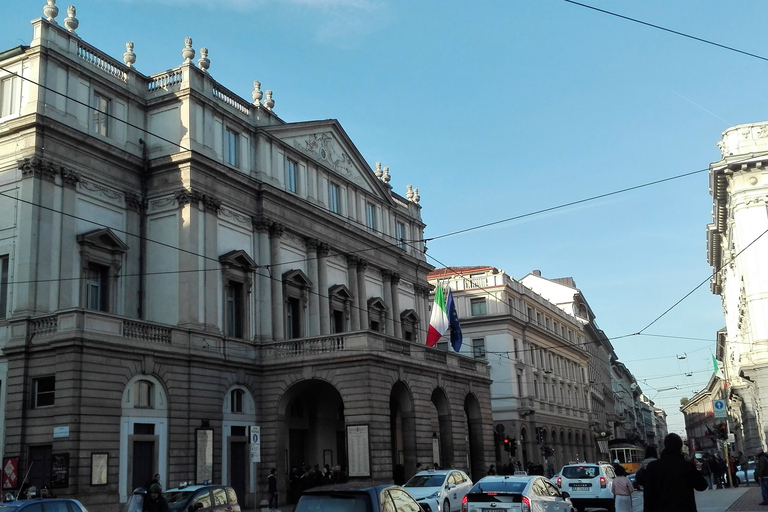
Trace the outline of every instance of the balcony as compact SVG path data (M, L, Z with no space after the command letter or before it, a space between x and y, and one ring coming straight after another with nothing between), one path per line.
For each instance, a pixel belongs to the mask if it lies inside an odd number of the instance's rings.
M279 365L309 362L315 364L325 361L337 361L341 358L356 359L375 357L389 359L396 362L413 364L482 377L490 377L486 360L478 359L369 331L347 332L324 336L265 342L232 338L200 329L176 327L132 319L101 312L77 308L31 318L9 320L5 338L0 337L0 347L7 353L16 350L23 350L25 346L64 343L72 339L82 340L85 344L91 343L101 348L110 345L117 347L129 347L133 350L151 350L159 354L165 352L177 354L181 352L195 356L228 360L247 361L259 365Z

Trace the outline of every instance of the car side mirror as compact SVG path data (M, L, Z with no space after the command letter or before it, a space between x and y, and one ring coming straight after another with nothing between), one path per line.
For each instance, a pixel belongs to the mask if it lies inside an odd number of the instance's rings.
M562 494L563 499L567 499L570 498L570 493L566 491L561 491L561 496Z

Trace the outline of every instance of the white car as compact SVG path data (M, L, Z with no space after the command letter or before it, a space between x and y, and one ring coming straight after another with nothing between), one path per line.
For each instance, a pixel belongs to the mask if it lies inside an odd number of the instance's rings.
M509 511L522 512L573 512L573 507L567 491L562 491L544 477L535 475L487 476L478 481L466 496L461 512Z
M419 503L427 503L434 512L448 512L460 510L463 499L474 483L463 471L452 469L444 470L431 470L418 472L407 481L403 486ZM434 504L438 505L438 510L434 510Z
M615 505L612 490L613 481L616 476L612 465L608 462L588 463L569 464L564 466L558 475L552 478L552 482L560 489L569 493L572 504L579 512L583 512L587 507L602 508L611 512L615 512Z

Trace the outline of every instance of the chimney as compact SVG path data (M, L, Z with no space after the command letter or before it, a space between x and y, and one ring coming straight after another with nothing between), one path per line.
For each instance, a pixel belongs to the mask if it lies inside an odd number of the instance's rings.
M538 277L541 277L541 271L539 270L534 270L533 269L532 274Z

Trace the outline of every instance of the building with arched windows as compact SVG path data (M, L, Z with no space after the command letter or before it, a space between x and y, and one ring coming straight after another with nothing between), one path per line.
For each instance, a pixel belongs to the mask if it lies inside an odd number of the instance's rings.
M0 52L0 403L0 446L4 465L3 490L17 490L22 481L51 488L58 497L77 497L93 512L111 510L159 472L164 487L209 480L233 486L243 507L255 507L264 496L266 475L277 467L281 504L291 497L289 471L307 465L343 466L351 479L393 480L414 473L417 461L461 468L478 479L494 459L489 373L486 361L425 347L429 292L419 192L408 184L402 196L393 190L389 168L368 164L337 120L286 123L275 113L273 95L255 82L250 103L213 79L205 48L197 61L191 38L181 45L183 63L167 71L147 76L138 71L132 42L119 62L79 37L74 8L57 24L57 9L50 0L43 17L32 21L32 43Z

